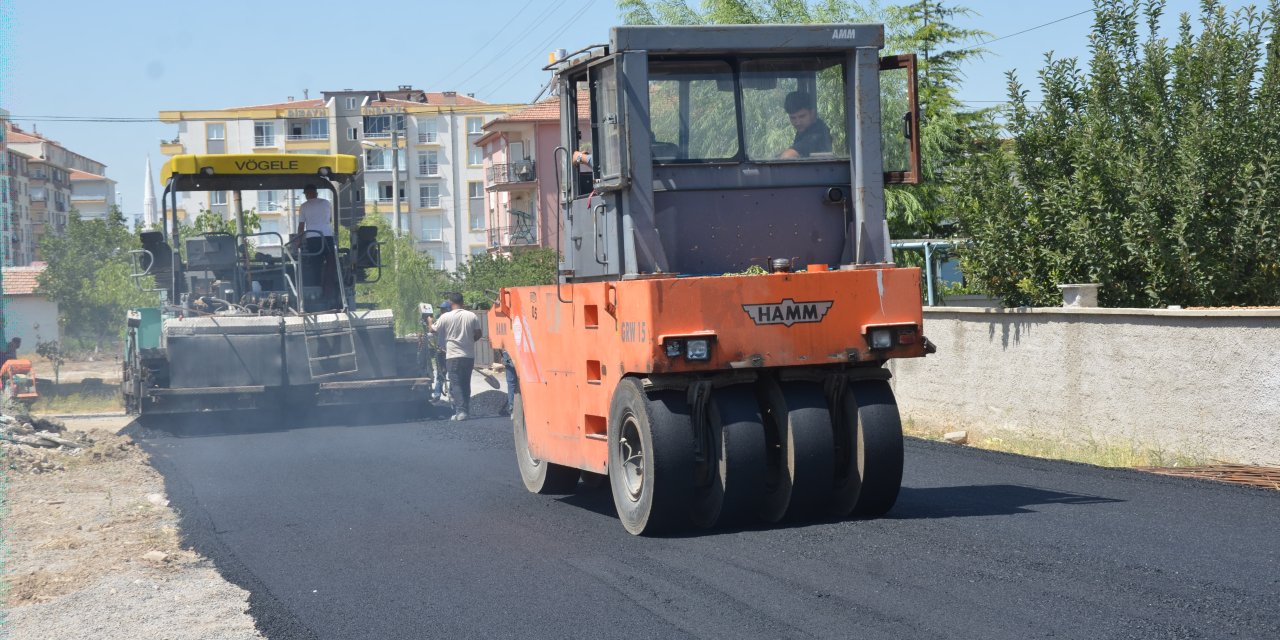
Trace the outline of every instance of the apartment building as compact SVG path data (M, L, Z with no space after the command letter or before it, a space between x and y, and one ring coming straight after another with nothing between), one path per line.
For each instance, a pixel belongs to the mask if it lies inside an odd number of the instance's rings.
M556 247L556 228L558 224L559 190L556 181L556 148L560 146L560 98L556 96L489 122L484 128L485 134L475 141L483 157L485 172L486 209L489 221L487 239L489 253L506 255L525 247ZM587 97L584 91L579 97L578 113L588 113Z
M484 205L484 171L480 149L473 144L483 133L483 124L527 105L489 104L455 92L427 92L403 85L394 91L358 90L323 91L320 98L226 109L162 111L159 118L177 125L178 136L160 145L165 155L216 153L340 153L362 157L361 172L354 184L340 190L336 204L343 225L354 225L363 216L383 216L393 227L393 156L399 170L400 228L441 269L453 271L470 256L487 251L487 223ZM243 208L257 210L264 231L275 231L284 239L295 226L300 192L242 192ZM205 209L230 215L230 194L179 193L179 217L193 217Z
M5 183L4 196L7 201L7 222L5 226L4 253L4 266L21 266L30 264L35 258L34 233L30 211L29 186L29 157L22 152L12 149L5 149L3 162Z
M61 144L34 131L28 132L6 119L4 123L6 143L5 163L9 179L8 193L12 212L10 243L14 265L24 265L40 259L39 244L42 237L49 233L60 234L65 232L69 213L74 207L86 218L103 217L115 203L115 182L105 176L106 165L70 150ZM72 177L76 171L84 175L81 186L74 187Z
M10 193L11 183L7 145L7 126L0 126L0 265L7 266L12 266L13 237L15 224L13 213L13 198ZM8 114L7 110L0 109L0 125L8 122Z

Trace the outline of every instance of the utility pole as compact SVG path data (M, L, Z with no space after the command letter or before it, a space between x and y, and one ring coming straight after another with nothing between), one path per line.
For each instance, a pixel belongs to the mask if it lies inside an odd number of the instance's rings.
M392 155L393 201L393 228L397 236L401 235L402 231L400 222L399 173L398 163L399 153L399 131L395 127L394 116L392 116L392 132L391 139Z

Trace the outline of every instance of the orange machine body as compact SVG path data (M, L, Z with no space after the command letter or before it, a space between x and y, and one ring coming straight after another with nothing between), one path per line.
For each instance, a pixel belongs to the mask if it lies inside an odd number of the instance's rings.
M0 383L4 388L4 393L8 396L24 402L34 402L38 397L35 378L32 372L32 366L30 361L25 359L9 359L0 366Z
M508 351L518 375L531 453L539 459L603 474L607 471L607 419L614 389L624 376L699 376L762 368L879 366L888 358L924 356L920 269L885 266L849 270L710 277L670 277L504 289L490 316L490 337L494 347ZM666 354L665 341L704 338L710 340L709 358L699 361ZM891 326L899 330L891 347L872 350L866 342L869 329Z

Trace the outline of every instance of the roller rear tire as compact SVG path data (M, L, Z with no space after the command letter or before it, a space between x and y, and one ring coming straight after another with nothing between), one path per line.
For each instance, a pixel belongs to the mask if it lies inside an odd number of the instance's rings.
M819 384L803 382L778 382L766 378L760 384L761 402L767 439L770 445L765 493L760 504L759 515L768 522L804 519L820 513L831 498L833 472L833 429L827 401Z
M608 478L616 510L625 530L634 535L652 535L686 527L694 482L692 426L688 404L683 393L671 391L646 392L638 379L626 378L621 381L614 393L608 423Z
M740 523L755 512L765 491L765 480L768 473L765 432L756 396L750 386L739 385L717 389L712 393L708 418L710 440L707 464L700 477L695 493L692 518L697 526L705 528Z
M860 380L849 383L843 394L839 415L835 416L834 429L837 456L835 462L835 488L830 511L837 517L855 516L868 518L882 516L892 508L900 491L903 468L904 450L900 416L892 390L886 380Z
M530 492L541 494L562 494L574 492L579 478L580 470L543 461L534 457L530 450L521 393L516 391L513 400L512 417L516 458L523 483Z

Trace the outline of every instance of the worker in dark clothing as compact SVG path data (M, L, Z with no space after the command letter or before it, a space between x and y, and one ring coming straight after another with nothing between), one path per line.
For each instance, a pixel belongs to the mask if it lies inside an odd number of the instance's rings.
M809 157L815 153L830 153L832 149L832 140L830 131L826 123L817 116L816 105L813 95L802 91L793 91L787 95L784 101L784 107L796 132L793 142L779 157L784 159Z
M6 346L5 350L0 353L0 365L9 360L17 358L18 351L21 345L21 338L15 336Z

